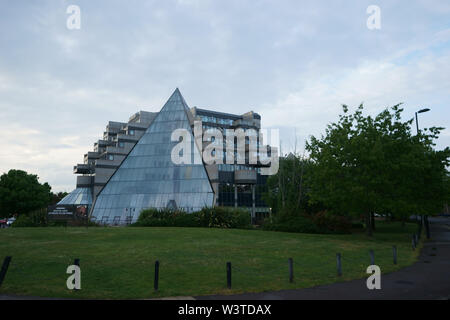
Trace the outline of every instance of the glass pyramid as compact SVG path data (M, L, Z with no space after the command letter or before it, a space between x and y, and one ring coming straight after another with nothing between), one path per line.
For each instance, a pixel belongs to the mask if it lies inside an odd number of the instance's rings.
M92 204L92 193L90 188L77 188L74 190L66 196L59 202L58 201L57 205L86 205L90 207Z
M191 137L191 158L200 154L194 139L188 116L189 109L180 92L177 88L149 127L101 191L95 201L91 216L97 221L128 220L136 221L141 210L148 208L178 208L190 212L196 211L206 206L211 207L213 203L214 195L204 164L185 164L177 165L172 162L171 157L172 149L179 142L171 142L171 135L174 130L181 128L187 129Z

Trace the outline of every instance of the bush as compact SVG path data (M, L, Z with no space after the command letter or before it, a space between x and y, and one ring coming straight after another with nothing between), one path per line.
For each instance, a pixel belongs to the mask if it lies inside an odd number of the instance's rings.
M249 212L245 210L233 208L221 207L215 207L211 208L205 208L193 214L201 227L218 228L249 228L250 226L251 216Z
M310 218L303 216L298 216L296 217L290 217L283 219L278 217L265 219L263 226L263 229L269 231L279 231L283 232L304 233L323 233L318 227Z
M313 220L315 224L319 227L319 229L323 230L327 233L337 233L342 234L347 233L351 233L352 225L351 220L344 216L335 214L332 214L327 211L320 211L313 216Z
M351 227L353 228L351 229L364 229L364 224L361 222L353 222Z
M323 211L319 212L311 216L301 215L295 215L289 211L287 212L281 212L275 217L265 219L263 226L263 230L273 231L320 234L337 234L350 233L352 226L351 221L345 217L328 213L329 212Z
M47 212L46 208L41 208L43 209L36 210L31 212L27 214L21 214L19 215L11 226L12 227L43 227L47 226L48 222L47 216Z
M239 209L219 207L215 207L213 208L204 208L200 211L189 214L181 210L160 209L150 208L142 211L137 221L133 226L158 227L197 227L220 228L246 228L250 227L250 215L247 211Z
M47 208L37 210L33 211L27 214L22 214L18 216L16 220L11 226L12 227L60 227L71 226L75 227L79 226L81 227L88 226L92 227L94 226L98 226L98 224L89 220L87 222L84 220L58 220L52 221L48 219Z
M17 228L18 227L38 227L28 215L21 214L23 215L19 215L16 219L11 225L11 227Z
M153 208L152 208L141 211L140 215L137 221L133 226L160 227L193 227L198 226L193 216L181 210L164 209L160 210Z

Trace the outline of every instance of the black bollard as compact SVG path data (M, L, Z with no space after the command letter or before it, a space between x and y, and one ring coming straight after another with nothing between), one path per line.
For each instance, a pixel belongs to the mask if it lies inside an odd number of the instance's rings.
M11 256L6 256L8 257L5 257L2 267L0 271L0 288L2 284L6 275L10 263L12 258Z
M393 262L395 266L397 263L397 247L395 246L391 247L393 248Z
M420 241L422 230L422 226L420 223L418 226L418 238Z
M374 255L374 251L373 250L369 250L370 259L371 265L375 265Z
M342 276L342 269L341 258L341 254L339 253L336 254L337 264L337 274L338 276Z
M232 283L232 277L231 262L227 262L226 264L227 278L227 288L230 289L231 289Z
M289 269L289 282L292 283L294 278L293 267L293 259L291 258L288 259Z
M425 216L425 227L427 239L430 239L430 232L429 223L428 216Z
M155 261L155 265L154 282L154 290L157 291L158 291L159 285L159 261Z

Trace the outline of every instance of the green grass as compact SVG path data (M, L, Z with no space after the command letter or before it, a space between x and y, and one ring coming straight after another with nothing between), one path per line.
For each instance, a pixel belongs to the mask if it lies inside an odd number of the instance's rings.
M372 240L361 231L348 235L316 235L246 230L183 228L14 228L0 229L0 263L7 254L13 257L7 276L0 290L0 294L11 294L66 298L126 299L215 294L225 294L301 288L347 280L366 277L365 269L370 264L368 250L373 249L375 253L375 263L381 267L382 273L391 272L416 262L418 251L411 251L411 235L416 229L416 225L408 224L404 229L398 224L377 222L377 230ZM66 268L73 263L73 258L80 258L82 290L74 292L66 289ZM154 260L160 260L160 290L157 294L153 292ZM233 290L226 289L226 261L231 261L233 266ZM294 259L295 282L288 283L288 266L287 261L290 256ZM336 275L336 252L342 253L343 276L339 279ZM392 245L398 245L398 265L392 265Z

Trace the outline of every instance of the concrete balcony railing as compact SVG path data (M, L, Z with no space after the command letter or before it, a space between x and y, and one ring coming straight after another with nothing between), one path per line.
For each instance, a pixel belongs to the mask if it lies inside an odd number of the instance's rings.
M100 157L100 153L96 152L91 152L92 151L88 152L88 153L84 155L84 162L86 163L90 161L88 160L98 159Z
M77 179L77 188L90 187L92 186L93 180L93 176L78 176Z
M133 135L118 134L117 137L117 141L121 141L132 142L136 143L139 140L141 133L138 137L137 135L131 136Z
M76 164L78 165L74 166L73 171L74 174L88 174L93 173L93 169L91 165L87 164Z
M147 123L141 123L136 122L132 123L128 123L126 127L128 129L137 129L137 130L141 129L146 130L148 128L149 124Z
M106 152L109 153L115 154L126 155L131 151L132 146L130 145L123 147L106 147Z
M238 170L234 172L234 180L236 184L256 184L257 180L257 172L254 170Z
M114 160L99 159L95 161L96 166L105 167L118 167L122 162L124 158L124 156L116 156Z

